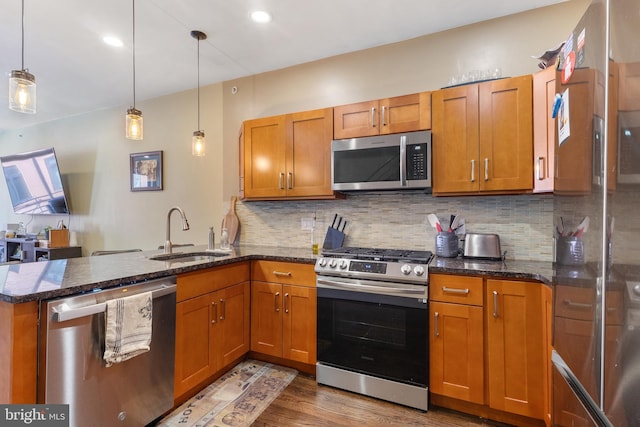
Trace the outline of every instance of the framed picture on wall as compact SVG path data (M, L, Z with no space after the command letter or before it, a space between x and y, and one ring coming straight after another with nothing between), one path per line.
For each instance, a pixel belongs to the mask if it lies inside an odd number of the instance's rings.
M150 151L152 152L134 153L130 154L130 187L131 191L161 191L163 188L162 182L163 176L163 151Z

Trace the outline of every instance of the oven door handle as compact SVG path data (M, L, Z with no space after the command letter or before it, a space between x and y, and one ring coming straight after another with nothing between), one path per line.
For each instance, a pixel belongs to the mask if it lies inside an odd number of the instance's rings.
M322 288L358 291L369 293L385 294L403 296L413 295L426 297L426 286L417 285L409 286L403 286L400 284L391 284L387 282L382 282L367 280L366 284L359 282L350 282L333 279L322 278L318 277L316 281L317 287Z

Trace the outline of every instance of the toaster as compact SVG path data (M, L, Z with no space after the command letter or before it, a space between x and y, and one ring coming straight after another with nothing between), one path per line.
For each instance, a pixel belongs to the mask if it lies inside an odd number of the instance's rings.
M503 255L501 251L500 240L499 236L496 234L474 233L468 233L465 237L463 257L496 260L503 260Z

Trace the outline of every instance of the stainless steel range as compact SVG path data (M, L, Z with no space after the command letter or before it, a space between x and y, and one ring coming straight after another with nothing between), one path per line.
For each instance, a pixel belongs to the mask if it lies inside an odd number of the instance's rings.
M317 382L424 410L428 408L428 265L433 256L430 251L424 251L346 247L323 251L316 263L318 307L318 333Z

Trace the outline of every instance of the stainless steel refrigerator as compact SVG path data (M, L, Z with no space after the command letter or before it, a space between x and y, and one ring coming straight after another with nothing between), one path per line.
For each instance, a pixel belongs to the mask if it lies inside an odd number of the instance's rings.
M553 395L552 424L556 426L640 426L640 0L593 0L560 52L556 75L556 118L557 132L555 148L554 193L555 249L552 373Z

